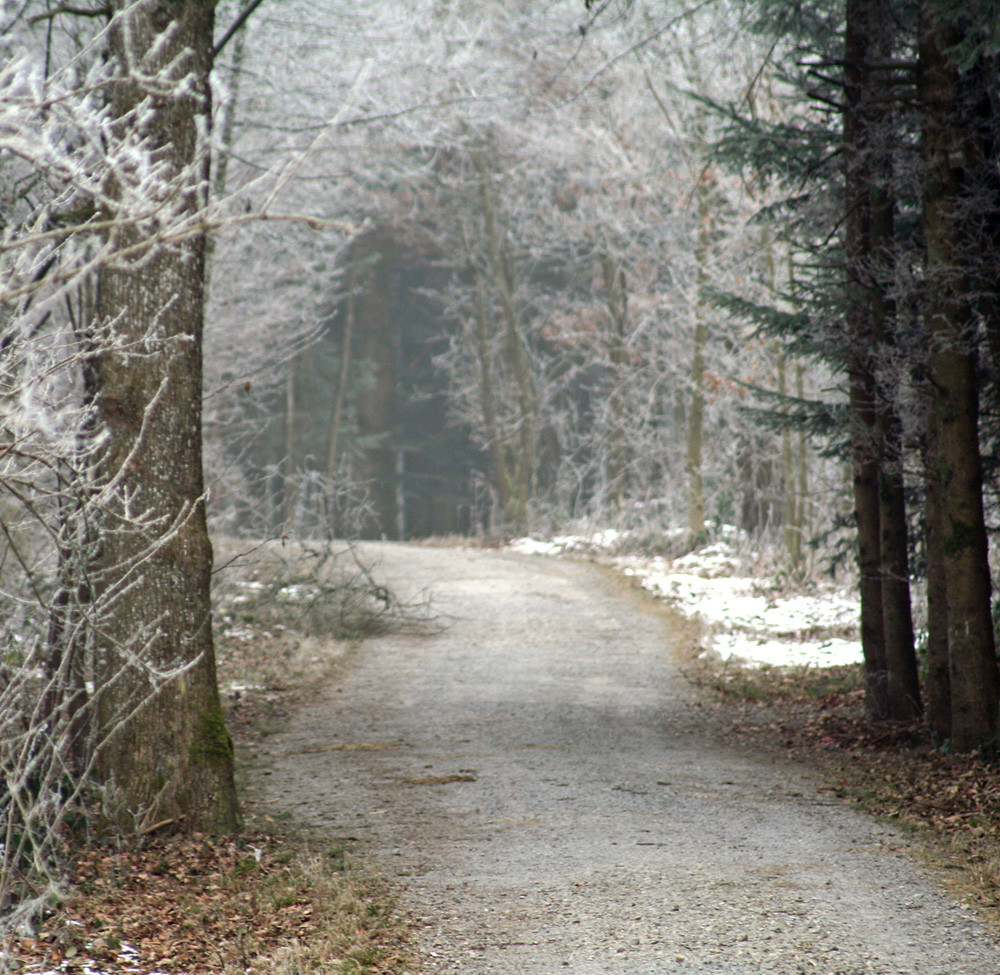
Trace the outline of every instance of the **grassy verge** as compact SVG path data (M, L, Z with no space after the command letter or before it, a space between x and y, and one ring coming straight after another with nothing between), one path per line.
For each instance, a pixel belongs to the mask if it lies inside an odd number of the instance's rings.
M168 973L213 972L222 975L315 973L319 975L398 972L407 962L406 931L394 917L391 896L378 882L354 873L342 850L315 848L300 839L250 832L237 837L215 838L198 835L157 839L137 850L91 849L79 855L73 866L73 892L40 932L17 943L16 966L25 971Z

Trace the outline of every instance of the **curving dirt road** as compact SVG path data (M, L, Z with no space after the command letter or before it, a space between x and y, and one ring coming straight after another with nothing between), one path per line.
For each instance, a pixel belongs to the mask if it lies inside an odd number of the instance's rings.
M340 840L347 838L403 889L403 905L419 920L419 944L426 972L614 975L794 975L998 975L1000 947L973 915L936 888L933 878L897 852L904 845L895 832L820 796L801 769L728 751L706 738L694 695L671 662L666 622L599 568L579 563L489 551L384 545L371 547L379 577L399 591L427 590L450 623L438 636L392 636L367 641L322 700L297 715L288 731L268 739L259 758L271 773L261 779L268 800Z

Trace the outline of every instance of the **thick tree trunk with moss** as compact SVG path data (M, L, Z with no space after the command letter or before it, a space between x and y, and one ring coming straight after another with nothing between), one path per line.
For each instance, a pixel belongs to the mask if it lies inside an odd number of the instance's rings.
M975 339L975 291L969 276L967 210L962 210L968 146L961 115L961 79L948 54L961 38L940 18L936 6L925 0L921 10L920 43L920 100L923 113L924 186L923 191L923 222L926 262L925 316L931 339L932 402L938 447L933 463L939 486L950 671L952 743L960 751L997 743L1000 689L991 612L991 589L982 493L982 472L978 428L977 353Z
M206 529L201 449L202 350L205 238L198 230L170 243L155 238L156 227L128 225L123 186L113 182L106 190L114 201L106 215L117 220L111 243L119 252L132 248L132 254L101 269L97 312L117 341L95 361L99 417L107 436L100 459L105 505L95 577L100 604L107 608L96 629L99 706L96 731L100 778L106 787L106 815L127 832L142 832L160 823L216 833L237 827L238 813L233 778L233 750L217 691L209 593L213 554ZM162 0L137 4L116 0L109 45L121 76L112 93L118 136L131 135L137 105L149 107L143 131L163 171L164 192L180 220L200 210L207 183L206 144L214 2Z

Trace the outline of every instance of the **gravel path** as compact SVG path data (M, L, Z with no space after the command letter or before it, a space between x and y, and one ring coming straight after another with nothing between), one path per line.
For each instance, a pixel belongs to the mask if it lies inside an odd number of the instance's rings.
M793 975L999 975L1000 947L973 915L937 889L932 877L903 856L900 835L820 795L802 769L725 749L706 736L701 709L670 658L667 624L599 567L503 552L383 545L367 549L379 564L375 574L398 591L428 590L450 625L437 636L397 636L368 640L321 701L296 715L288 731L268 738L262 749L265 798L339 840L349 838L380 870L404 887L403 905L421 924L417 934L426 972L614 975Z

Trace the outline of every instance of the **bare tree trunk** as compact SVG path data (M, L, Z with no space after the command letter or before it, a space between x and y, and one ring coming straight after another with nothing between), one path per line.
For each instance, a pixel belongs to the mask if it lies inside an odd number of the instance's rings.
M244 23L236 32L233 38L231 65L232 69L229 75L228 90L229 98L222 107L218 128L221 151L216 159L213 176L213 190L218 197L224 195L227 188L228 170L230 157L229 150L233 142L239 102L239 92L244 73L244 64L246 57L246 31ZM253 0L246 0L241 5L245 12Z
M331 491L336 477L339 460L339 444L343 421L343 415L352 364L353 343L356 315L357 259L352 256L348 279L348 291L345 308L345 317L341 345L341 360L329 429L325 470L327 484L323 499L324 519L328 532L335 533L334 522L336 513L331 504Z
M902 457L901 425L890 404L883 404L881 421L882 429L880 438L883 450L879 482L883 619L886 647L888 714L892 720L911 721L922 715L918 668L915 651L909 576L908 537Z
M699 178L696 189L697 201L697 232L696 253L698 293L695 300L695 325L693 339L691 373L691 392L689 400L687 442L688 508L689 530L695 535L705 533L705 505L703 475L703 460L706 350L707 344L707 313L703 291L708 279L707 264L709 257L709 223L710 217L707 176L703 173Z
M902 426L898 408L901 378L898 373L896 304L891 295L896 276L894 167L892 155L892 107L875 72L891 62L894 33L886 18L872 15L867 22L869 58L877 67L867 72L872 90L867 93L865 150L870 154L870 262L868 289L877 359L873 365L876 372L877 398L876 436L879 452L880 555L882 580L882 606L886 661L886 688L889 719L910 722L922 714L918 667L915 651L910 584L908 532L905 492Z
M874 355L875 330L871 308L869 286L872 257L872 220L871 203L872 169L869 99L872 95L871 60L873 48L870 32L871 5L880 0L848 0L846 9L844 142L845 160L845 247L847 286L848 363L851 448L861 603L861 635L865 666L868 714L875 718L889 718L888 672L883 609L881 558L881 517L879 493L879 462L880 454Z
M792 442L792 432L787 421L782 428L780 436L781 487L784 497L784 507L782 519L782 539L789 566L794 570L800 565L802 556L800 529L798 523L797 471ZM778 295L774 239L766 232L763 241L765 252L766 277L765 282L773 302L778 300ZM778 392L783 406L789 393L786 357L779 342L775 350ZM793 270L789 262L790 276ZM790 277L790 283L794 284L794 279Z
M1000 155L1000 53L983 51L963 75L963 115L967 161L967 182L974 187L974 198L966 203L973 208L971 223L967 228L972 291L985 332L993 377L1000 377L1000 286L997 279L997 268L1000 263L1000 171L996 162Z
M475 315L472 324L466 324L467 331L472 333L472 339L476 357L478 394L488 450L498 496L497 501L505 522L509 519L517 520L518 515L513 509L512 475L507 462L507 456L501 433L497 412L497 396L493 381L493 365L490 347L489 323L486 303L485 284L480 273L475 270Z
M627 329L627 295L624 271L619 262L607 255L602 262L605 293L611 320L611 326L608 339L608 356L611 380L608 401L608 425L606 449L606 464L607 502L614 511L620 509L625 499L626 491L627 452L624 424L624 386L626 379L627 351L626 341Z
M170 244L150 239L150 228L121 223L111 232L117 249L134 248L141 260L122 259L101 269L98 301L99 317L113 329L118 345L100 353L95 362L99 419L108 436L99 461L106 503L94 580L106 612L97 629L99 774L106 787L106 815L129 833L167 821L187 829L221 832L236 828L238 815L233 776L233 749L217 691L209 588L213 554L206 527L201 449L202 353L205 238L199 231ZM182 214L194 214L203 206L207 179L207 152L201 136L210 117L208 77L210 68L214 2L207 0L116 0L109 45L122 74L112 93L118 136L127 135L131 114L142 101L151 107L144 132L170 180L170 189L181 194ZM119 184L106 187L113 200L123 195ZM182 673L166 681L156 675L181 669ZM139 79L153 78L154 93Z
M510 506L515 518L514 528L522 530L527 527L536 494L538 469L537 400L533 370L516 302L513 269L502 231L497 220L490 173L483 152L475 151L472 156L479 178L491 277L499 297L505 358L514 378L517 390L518 410L516 437L518 448L509 465L512 476Z
M365 377L357 383L353 399L359 442L352 457L356 479L364 487L368 499L358 530L362 538L390 537L396 522L396 457L392 444L397 421L398 361L397 351L398 331L392 327L393 296L399 271L400 251L391 234L377 232L366 236L356 244L356 254L365 264L364 287L360 290L355 312L355 366Z
M940 743L950 740L952 729L947 594L941 501L941 488L936 461L939 451L937 428L933 407L928 405L924 453L925 477L925 543L927 566L927 575L926 712L927 723L936 741Z
M925 309L932 347L931 369L938 452L934 460L941 491L942 546L947 605L953 745L956 749L967 750L997 743L999 685L991 612L991 590L982 494L982 470L979 445L974 302L970 289L960 202L964 189L965 136L959 115L960 81L947 53L959 39L952 30L936 20L934 6L926 0L921 7L920 44L920 98L923 114L924 187L923 223L927 270Z
M46 723L51 740L63 739L66 743L62 759L68 772L75 776L80 775L88 764L88 694L86 684L86 619L84 607L90 599L86 589L86 573L81 571L80 562L86 559L87 539L79 539L80 547L75 549L63 544L59 548L58 589L50 610L44 671L45 697L39 710ZM78 509L63 516L62 531L74 535L83 507L82 501L67 498L64 502Z
M781 458L782 484L784 496L783 541L789 565L794 569L798 567L802 559L801 535L797 520L798 505L796 468L793 450L791 431L786 423L781 432ZM778 392L783 397L788 396L787 364L785 355L779 351L777 359L778 381Z
M795 550L798 556L798 564L802 564L804 547L809 534L810 526L808 505L809 491L807 440L805 431L800 429L797 439L796 451L797 463L797 500L795 516ZM800 363L796 365L796 394L801 401L805 398L804 368Z
M793 519L792 554L792 565L799 567L804 559L804 547L809 534L809 481L807 439L806 431L800 427L794 448L795 486L795 494L796 498ZM805 398L805 369L800 361L795 365L795 385L797 398L802 402ZM796 290L796 280L794 254L790 247L787 256L789 291L794 297Z
M856 505L859 533L859 560L862 577L862 630L869 687L869 709L873 716L908 721L920 714L920 697L911 616L901 435L896 406L898 376L886 372L895 329L893 304L887 296L893 282L894 203L892 194L891 109L883 73L891 62L893 33L883 5L875 0L848 0L845 65L846 246L848 290L849 364ZM887 379L879 384L880 371Z
M90 761L88 734L90 696L87 690L87 611L92 601L90 582L90 556L94 541L90 514L93 504L93 487L85 473L91 454L89 440L95 430L90 422L85 436L78 440L74 454L65 468L55 472L61 483L58 492L58 548L57 591L49 612L45 669L46 694L41 710L53 740L59 737L61 728L66 729L67 750L64 759L72 775L81 774ZM93 345L93 326L96 316L96 298L93 275L88 275L81 285L75 304L67 297L67 310L77 340L83 349ZM88 357L82 368L82 399L85 410L92 411L97 393L93 362Z
M292 358L287 365L288 371L285 383L284 430L283 524L290 529L293 525L298 491L298 468L296 444L297 410L296 383L296 358Z
M704 389L705 351L707 340L707 327L699 312L695 327L693 342L691 376L691 391L688 413L687 458L688 490L688 526L693 535L699 535L705 532L705 508L703 472L704 406L705 398Z

